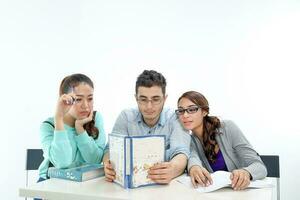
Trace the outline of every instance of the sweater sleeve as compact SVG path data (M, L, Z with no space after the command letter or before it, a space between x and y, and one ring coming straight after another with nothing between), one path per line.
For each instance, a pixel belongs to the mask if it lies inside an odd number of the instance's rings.
M267 173L267 172L266 168L261 159L257 153L253 148L241 131L235 124L235 123L231 121L227 121L226 124L228 130L226 131L230 131L230 135L232 142L232 146L235 151L236 152L239 159L243 165L243 169L247 170L251 175L253 180L261 179L266 177Z
M192 140L191 138L190 151L191 152L190 157L188 161L188 172L189 172L192 166L196 165L202 167L203 167L202 162L200 159L200 155L198 154L197 147L195 143L195 138L192 137L194 136L191 136Z
M50 160L50 161L55 167L60 168L66 168L71 164L72 160L72 148L66 131L55 131L53 126L52 126L48 123L43 123L40 127L40 132L42 148L44 153L45 158Z
M178 154L184 154L188 160L189 156L190 158L190 149L191 137L187 131L183 129L183 128L177 118L174 117L170 122L171 124L172 129L170 131L171 136L170 137L170 148L171 149L167 150L167 154L168 160L170 160Z
M77 136L75 136L75 140L77 144L77 146L85 162L90 163L101 163L102 161L103 156L105 147L106 137L104 131L103 123L103 119L100 113L96 111L95 121L95 125L98 129L99 130L99 134L97 139L93 139L93 138L89 136L87 132L82 133Z

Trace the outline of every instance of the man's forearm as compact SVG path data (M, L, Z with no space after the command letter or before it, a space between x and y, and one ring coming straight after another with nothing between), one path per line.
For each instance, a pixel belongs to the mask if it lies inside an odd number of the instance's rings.
M184 171L186 167L187 163L187 157L186 155L181 153L182 154L179 154L172 158L170 162L174 166L173 177L174 178L182 174Z

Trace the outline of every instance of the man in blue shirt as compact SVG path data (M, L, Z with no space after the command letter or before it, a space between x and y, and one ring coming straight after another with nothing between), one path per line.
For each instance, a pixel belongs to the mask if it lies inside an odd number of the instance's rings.
M112 132L115 133L132 136L133 135L166 135L166 148L167 162L162 162L151 167L148 173L148 177L157 183L166 184L170 182L174 178L183 173L186 166L189 155L190 140L190 136L188 132L184 130L173 110L164 108L164 104L167 98L166 91L166 81L163 75L153 70L145 70L137 79L135 88L136 92L135 97L138 105L138 109L126 109L121 112L116 121ZM108 151L104 156L103 160L105 168L106 181L113 181L115 178L115 172L109 160Z

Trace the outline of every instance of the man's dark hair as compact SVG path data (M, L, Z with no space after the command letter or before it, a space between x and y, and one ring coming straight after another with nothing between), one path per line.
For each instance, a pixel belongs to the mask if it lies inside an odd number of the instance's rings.
M153 70L144 70L142 74L139 75L136 82L136 85L135 90L137 95L138 87L149 87L149 88L153 86L158 86L162 88L163 95L165 95L166 89L166 80L164 76L160 73L157 72Z

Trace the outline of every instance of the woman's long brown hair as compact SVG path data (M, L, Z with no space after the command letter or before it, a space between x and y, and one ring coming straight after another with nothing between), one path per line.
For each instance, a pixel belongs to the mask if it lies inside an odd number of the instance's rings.
M203 141L200 140L200 137L199 139L203 144L204 151L207 158L210 162L214 162L216 159L216 155L215 150L217 143L216 139L216 135L219 134L218 128L219 129L221 125L219 118L215 116L208 116L209 112L209 104L206 98L201 93L194 91L189 91L182 94L180 98L179 96L178 103L182 98L186 98L188 99L198 106L203 110L207 112L207 114L203 119Z
M72 75L65 77L62 81L60 85L59 92L60 97L61 95L69 93L73 88L77 86L81 83L85 83L89 85L90 87L94 88L93 82L92 82L90 78L83 74L72 74ZM87 131L88 135L92 137L93 139L97 139L99 134L99 130L98 129L95 125L95 116L96 112L94 111L93 115L93 119L89 122L87 123L83 126L86 131Z

